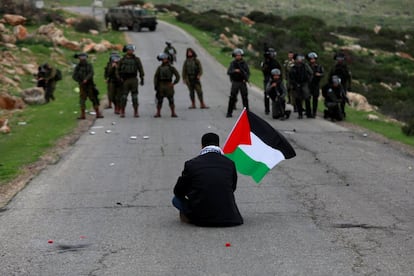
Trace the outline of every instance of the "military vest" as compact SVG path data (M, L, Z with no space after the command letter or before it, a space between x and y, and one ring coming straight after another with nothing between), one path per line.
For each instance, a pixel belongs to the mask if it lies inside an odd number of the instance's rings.
M138 62L137 62L135 57L131 58L125 58L127 57L123 58L121 63L120 70L121 74L136 74L139 68L138 67Z
M194 77L198 75L200 70L198 64L195 59L187 59L185 64L186 68L187 75L190 76L194 76Z
M159 76L159 80L162 81L171 81L173 76L173 73L171 69L170 65L166 65L168 66L160 66Z

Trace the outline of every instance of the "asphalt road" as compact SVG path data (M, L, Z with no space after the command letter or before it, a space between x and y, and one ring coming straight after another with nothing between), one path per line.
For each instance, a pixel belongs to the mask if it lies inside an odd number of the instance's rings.
M128 33L131 40L137 47L137 53L142 59L146 73L145 85L139 89L140 118L133 118L132 105L128 103L126 118L121 119L109 110L104 111L105 118L96 121L90 130L96 134L85 133L59 163L50 166L41 173L0 212L0 275L261 275L412 275L414 270L414 182L413 157L362 132L352 131L320 118L297 120L295 115L287 121L274 120L264 115L262 94L251 86L249 97L252 111L264 118L287 137L297 152L297 158L284 161L271 171L258 186L248 177L240 175L236 198L245 222L242 226L231 228L200 228L180 223L177 211L171 206L172 190L186 160L198 154L200 147L200 138L203 133L213 131L224 141L241 111L240 100L234 118L225 118L230 84L224 68L212 59L186 33L160 22L156 32ZM155 56L163 50L165 40L172 40L179 53L177 67L180 71L186 47L194 47L206 71L202 80L206 102L211 109L187 109L190 103L187 88L181 83L176 86L176 102L178 118L171 118L168 105L164 104L161 118L153 118L155 107L152 77L158 64Z

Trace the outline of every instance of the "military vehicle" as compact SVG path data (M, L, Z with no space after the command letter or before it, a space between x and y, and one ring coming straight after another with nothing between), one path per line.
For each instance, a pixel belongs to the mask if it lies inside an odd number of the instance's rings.
M151 31L156 31L157 21L155 13L149 10L136 6L120 6L118 7L114 7L109 9L105 16L105 22L107 27L111 26L113 30L118 30L123 27L133 31L138 32L142 30L143 28L147 28Z

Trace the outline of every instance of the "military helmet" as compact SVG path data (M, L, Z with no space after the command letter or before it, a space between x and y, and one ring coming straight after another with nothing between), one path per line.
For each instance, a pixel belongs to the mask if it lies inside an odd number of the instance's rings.
M299 61L303 61L305 57L303 56L305 55L301 54L298 53L294 55L294 60Z
M120 60L120 56L118 55L111 55L111 61L114 62L118 62Z
M341 83L341 79L338 77L340 76L334 75L332 77L332 83L336 84L340 84Z
M237 48L233 50L232 55L234 58L236 55L240 55L243 56L244 55L244 51L242 49L238 48Z
M161 61L165 59L169 59L169 56L165 53L160 53L157 57L158 60Z
M340 53L335 53L334 57L334 61L335 60L343 61L345 58L345 54L342 52L338 52Z
M309 52L311 53L308 53L307 58L310 59L317 59L318 57L317 53L313 52Z
M267 48L266 52L265 53L266 56L271 57L273 58L277 56L277 51L273 48Z
M277 68L275 68L271 70L271 74L272 76L275 75L281 75L281 71Z
M129 50L135 51L136 48L135 45L129 44L125 45L123 48L123 52L127 52Z
M76 54L75 53L74 58L84 59L88 58L88 54L83 52L82 53Z
M168 40L164 43L166 43L167 46L168 44L168 46L172 44L172 41Z

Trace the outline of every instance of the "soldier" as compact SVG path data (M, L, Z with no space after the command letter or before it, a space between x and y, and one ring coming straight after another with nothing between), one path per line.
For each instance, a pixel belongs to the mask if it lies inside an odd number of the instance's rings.
M168 99L171 112L171 117L177 117L177 114L175 113L174 96L174 85L178 83L180 79L179 73L174 66L171 65L169 61L169 56L165 53L161 53L157 59L162 61L162 63L157 69L154 76L154 87L156 92L157 106L157 110L154 116L156 118L161 117L161 110L163 102L164 96ZM174 81L172 80L174 75Z
M231 83L231 88L228 107L226 117L232 117L232 113L236 102L238 93L240 92L242 99L243 105L247 110L249 109L248 100L248 95L247 84L249 80L250 74L249 66L243 59L244 53L242 49L237 48L233 51L232 55L234 59L230 64L228 68L227 73L229 75Z
M345 92L341 84L341 80L337 75L333 75L326 85L323 86L322 90L322 94L325 100L324 104L326 108L324 111L324 118L326 119L330 118L333 122L334 120L340 121L344 119L342 108L342 103L348 102L346 97Z
M275 119L279 119L283 120L288 119L290 115L290 111L286 110L286 102L285 98L287 94L287 91L282 79L281 74L281 70L277 68L271 69L271 78L266 86L266 92L269 97L272 101L272 117Z
M47 104L50 100L55 100L54 93L56 86L56 79L57 69L47 63L46 63L38 67L38 87L42 87L44 89L45 93L45 100Z
M341 52L334 55L334 60L336 60L336 62L334 66L331 70L329 76L329 80L331 80L334 75L339 77L341 80L341 84L345 92L345 97L347 92L351 89L352 75L345 61L345 53ZM343 102L341 108L343 109L341 109L343 113L343 117L346 117L345 108L345 102Z
M172 42L170 41L166 41L166 47L164 49L164 53L166 53L168 55L171 66L175 61L176 63L176 58L177 52L175 48L175 47L172 46Z
M311 82L309 86L312 99L311 103L312 105L312 118L316 117L318 102L318 100L320 92L320 81L321 79L324 75L324 70L323 66L317 63L318 55L314 52L310 52L307 56L308 61L311 68L313 72L313 77Z
M186 53L186 59L184 62L182 69L182 75L183 81L187 86L189 90L191 103L190 109L196 108L195 101L195 91L197 94L198 98L200 102L200 108L202 109L209 108L205 104L203 100L203 93L201 84L200 79L203 72L202 66L195 52L192 48L187 48Z
M114 105L114 114L120 114L121 107L122 87L122 83L121 78L119 74L119 67L120 55L116 52L112 52L109 60L105 69L104 76L107 83L108 91L108 95L109 107L110 109L111 101Z
M307 117L310 118L312 117L311 111L310 100L310 96L309 85L312 79L313 74L312 70L308 64L304 62L305 57L301 54L295 54L295 62L294 66L290 69L289 76L289 81L293 88L294 92L295 101L298 113L298 119L303 119L303 111L302 102L305 101L305 105L306 107L305 112Z
M264 60L261 64L264 79L263 84L264 82L264 97L265 113L266 115L270 113L270 105L269 96L266 92L267 85L269 81L272 77L271 72L273 69L277 69L281 70L282 68L280 64L276 59L277 53L273 48L266 48L265 51L264 56Z
M92 103L96 113L96 118L103 118L103 117L99 110L99 101L97 91L95 87L95 84L93 80L94 74L94 70L92 65L87 61L88 55L85 53L81 53L79 54L75 54L74 57L79 59L79 63L75 67L72 77L74 81L78 82L80 91L80 99L81 115L77 119L85 119L86 99L89 98Z
M296 113L297 109L295 104L294 91L294 90L289 80L289 74L290 70L294 65L295 61L294 60L294 53L293 51L289 51L288 54L288 59L284 61L285 78L287 90L288 92L288 103L294 106L294 110Z
M139 118L138 109L138 80L137 76L139 72L140 84L142 87L144 84L144 72L142 64L140 58L134 55L135 45L129 44L124 46L123 52L127 52L126 53L119 62L119 72L122 82L122 92L120 113L120 117L125 117L125 109L129 92L131 92L132 103L134 111L134 117Z

